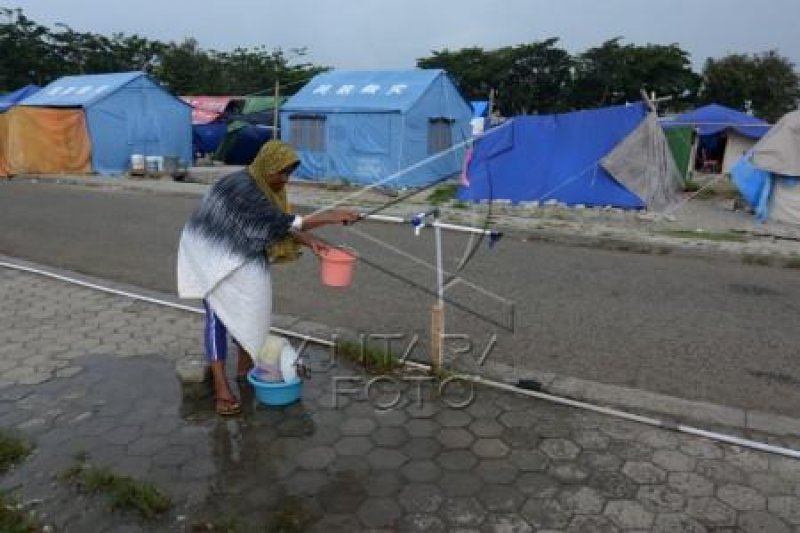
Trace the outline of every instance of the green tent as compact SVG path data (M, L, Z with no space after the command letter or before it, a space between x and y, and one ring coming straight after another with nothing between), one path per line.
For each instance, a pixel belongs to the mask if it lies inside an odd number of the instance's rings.
M245 103L241 114L247 114L259 112L264 112L273 110L275 106L275 98L271 96L247 96L245 99ZM285 98L279 98L279 106L282 106L287 99Z
M693 127L689 126L678 126L665 128L665 134L672 154L684 182L689 179L693 165L695 137L695 131Z

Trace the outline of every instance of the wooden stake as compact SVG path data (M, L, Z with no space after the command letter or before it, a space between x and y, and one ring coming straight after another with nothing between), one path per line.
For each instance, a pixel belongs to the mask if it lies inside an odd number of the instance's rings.
M272 139L278 139L279 115L279 97L280 87L279 80L276 75L274 90L274 103L273 120L273 124Z
M444 319L444 310L442 305L438 303L433 305L432 310L431 335L431 366L434 371L442 369L443 364L443 351L442 343Z

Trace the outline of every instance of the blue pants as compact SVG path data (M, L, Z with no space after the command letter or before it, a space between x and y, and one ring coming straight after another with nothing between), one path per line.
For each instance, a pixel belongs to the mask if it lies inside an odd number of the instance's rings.
M206 319L204 332L205 352L208 362L220 361L224 362L227 357L228 345L227 332L227 328L217 316L205 300L203 302L206 312Z

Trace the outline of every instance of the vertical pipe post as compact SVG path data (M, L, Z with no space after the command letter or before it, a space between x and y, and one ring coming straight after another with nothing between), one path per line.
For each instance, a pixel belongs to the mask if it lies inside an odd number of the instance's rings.
M442 342L445 330L444 305L444 277L442 243L442 231L440 227L434 225L436 256L437 301L432 308L431 349L432 368L435 370L441 369L443 365L443 349Z

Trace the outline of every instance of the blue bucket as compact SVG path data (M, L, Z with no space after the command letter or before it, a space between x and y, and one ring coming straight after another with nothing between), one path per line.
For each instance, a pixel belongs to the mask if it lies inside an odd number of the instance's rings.
M247 375L249 383L254 387L256 397L260 403L271 406L282 406L291 404L299 400L302 393L302 380L298 378L288 382L284 382L268 383L260 380L256 377L253 369Z

